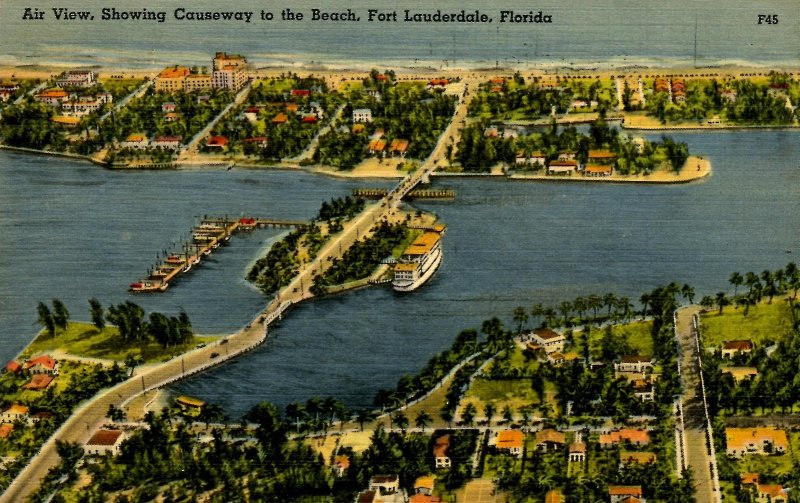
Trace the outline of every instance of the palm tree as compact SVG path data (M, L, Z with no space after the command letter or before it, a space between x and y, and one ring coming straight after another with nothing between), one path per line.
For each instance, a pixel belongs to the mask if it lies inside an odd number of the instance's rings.
M370 409L362 408L357 412L356 416L356 420L359 424L360 428L360 432L364 430L364 424L373 420L377 417L377 413Z
M42 327L46 329L48 333L51 337L55 337L56 325L53 315L47 305L43 302L39 302L37 309L38 309L38 322Z
M642 305L642 319L644 319L646 315L648 305L651 299L651 298L650 294L646 293L645 293L641 295L639 300Z
M464 408L461 413L461 421L463 424L472 425L474 421L475 416L477 412L475 405L472 403L468 403Z
M306 416L306 412L305 408L302 404L296 403L291 403L286 406L286 415L289 420L295 423L297 432L299 432L301 422Z
M405 435L407 428L409 424L409 421L406 415L401 411L396 411L393 415L392 420L395 426L401 429L402 434Z
M628 297L620 297L617 302L617 306L622 312L622 317L625 321L629 320L631 312L633 308L633 305Z
M496 412L496 409L494 405L490 403L489 403L484 406L484 416L486 417L487 425L487 426L491 426L491 421Z
M607 316L610 320L611 316L611 309L615 306L617 298L614 293L610 292L604 295L603 300L604 305L607 307Z
M429 425L432 420L432 418L428 412L421 410L417 415L415 419L415 423L416 427L421 428L423 433L425 432L425 428Z
M738 288L740 286L743 284L744 279L739 272L733 272L729 279L729 283L734 286L734 297L736 297Z
M544 316L545 312L545 310L544 306L540 303L537 303L532 306L531 311L531 315L536 318L540 319Z
M518 324L517 334L521 334L523 325L527 323L529 318L526 310L521 306L519 306L514 309L513 316L514 321Z
M684 298L688 300L690 304L693 304L693 300L695 293L695 289L691 286L688 284L684 284L681 288L681 293Z
M590 309L592 309L595 322L597 319L597 312L603 305L603 301L600 296L595 294L590 294L587 299L587 304Z
M506 405L503 409L502 411L502 415L505 422L509 424L513 422L514 412L511 406L510 405Z
M572 309L572 304L568 301L562 301L559 307L559 310L564 317L564 326L568 326L569 315Z
M718 314L722 315L723 308L724 306L729 305L730 302L724 292L718 292L715 298L715 302L719 309L719 313Z

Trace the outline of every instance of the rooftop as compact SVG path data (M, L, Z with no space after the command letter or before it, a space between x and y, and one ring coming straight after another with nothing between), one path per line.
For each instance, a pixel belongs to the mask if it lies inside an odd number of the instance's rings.
M423 255L431 251L436 244L440 241L441 237L440 233L434 232L426 231L415 239L404 251L404 255Z
M119 430L101 429L95 432L87 443L87 445L106 446L111 446L115 445L120 437L122 436L123 432Z
M503 430L498 433L496 445L498 449L522 449L524 442L524 433L520 430Z

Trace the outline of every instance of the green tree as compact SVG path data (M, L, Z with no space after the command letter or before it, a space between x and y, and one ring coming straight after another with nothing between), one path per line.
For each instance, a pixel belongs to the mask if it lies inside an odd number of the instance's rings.
M53 309L52 313L53 321L57 327L63 330L66 330L69 318L70 317L69 312L64 304L58 299L53 299L52 301Z
M432 418L428 412L421 410L417 415L415 419L415 423L416 427L421 428L424 434L425 429L430 423L432 420Z
M54 320L54 317L47 305L40 301L37 308L38 312L38 322L48 333L52 337L54 337L56 332L56 324Z
M90 317L94 326L99 330L103 330L105 323L105 312L100 302L96 298L92 298L88 300L90 308Z
M477 413L475 405L472 403L468 403L463 409L461 413L461 420L462 424L471 425L473 424L476 413Z
M744 280L743 276L738 272L733 272L730 276L729 283L734 286L734 298L737 294L738 287L742 285Z

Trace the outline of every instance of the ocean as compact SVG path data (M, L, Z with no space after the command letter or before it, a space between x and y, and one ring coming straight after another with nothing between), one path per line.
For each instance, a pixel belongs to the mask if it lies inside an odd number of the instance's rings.
M293 70L314 65L323 68L425 68L429 69L509 67L520 68L592 68L684 65L713 66L732 64L760 66L797 66L800 49L800 21L795 0L773 0L757 3L741 0L720 3L677 0L672 2L613 0L544 0L534 3L511 0L486 2L444 0L434 4L418 0L295 1L289 4L248 0L222 4L207 0L155 2L142 0L119 1L93 0L34 6L44 13L43 20L24 20L25 8L33 6L25 0L4 0L0 5L0 65L41 65L88 66L154 69L173 64L207 65L214 51L242 52L255 66L275 66ZM491 23L404 23L405 10L420 14L459 13L462 9L468 13L479 11L492 19ZM176 9L191 13L224 11L253 13L250 22L175 19ZM103 8L132 13L164 13L164 20L103 20ZM500 23L503 10L551 17L551 23ZM328 13L338 13L350 8L360 21L312 21L312 8ZM53 8L90 12L94 20L56 20ZM384 14L397 11L398 22L367 21L369 8ZM281 11L287 8L304 15L303 20L281 20ZM759 23L759 15L777 15L778 24ZM272 21L261 20L261 11L274 15Z

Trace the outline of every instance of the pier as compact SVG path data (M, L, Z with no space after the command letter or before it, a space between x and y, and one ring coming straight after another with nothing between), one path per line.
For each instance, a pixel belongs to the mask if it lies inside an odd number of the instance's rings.
M309 224L303 221L242 217L238 219L220 218L204 218L199 226L193 227L191 243L185 243L183 249L178 252L169 254L162 263L149 272L147 278L130 284L129 290L136 293L162 292L167 290L172 282L181 275L188 272L223 244L230 240L231 236L240 231L247 231L257 228L266 228L295 227Z

